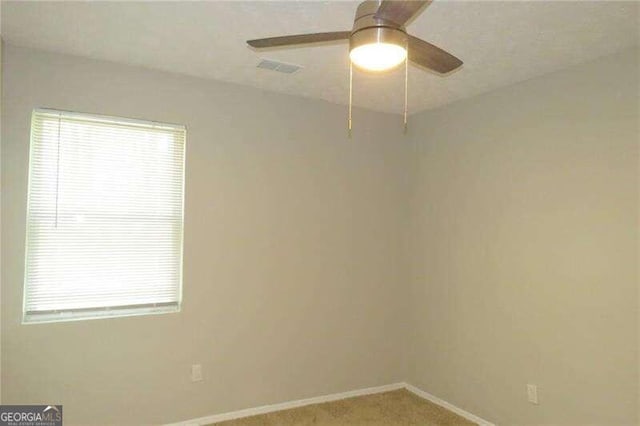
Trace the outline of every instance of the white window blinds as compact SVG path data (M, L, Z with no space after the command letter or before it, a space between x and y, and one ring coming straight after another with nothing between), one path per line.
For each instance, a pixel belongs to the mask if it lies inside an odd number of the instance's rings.
M34 322L104 316L115 316L178 310L181 296L185 130L182 126L40 109L33 112L29 178L24 310L24 322Z

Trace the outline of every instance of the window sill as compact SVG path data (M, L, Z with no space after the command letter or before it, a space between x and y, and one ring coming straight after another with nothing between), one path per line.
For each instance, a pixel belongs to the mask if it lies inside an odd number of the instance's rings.
M152 305L107 308L64 311L33 312L25 314L22 321L22 325L72 321L89 320L146 315L154 315L168 313L175 313L180 312L180 304L166 304L154 306Z

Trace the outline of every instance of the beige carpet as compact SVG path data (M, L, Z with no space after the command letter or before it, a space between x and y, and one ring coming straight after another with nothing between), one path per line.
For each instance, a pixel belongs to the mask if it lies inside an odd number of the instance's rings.
M471 425L475 424L437 405L423 399L402 388L401 390L352 398L331 402L313 405L240 419L216 423L215 426L276 426L307 425L338 426L345 425L396 426L423 425L427 426Z

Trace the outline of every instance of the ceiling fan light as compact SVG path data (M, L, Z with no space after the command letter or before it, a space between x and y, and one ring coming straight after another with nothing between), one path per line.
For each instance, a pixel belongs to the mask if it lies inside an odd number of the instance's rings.
M350 59L358 67L371 71L385 71L393 68L404 62L407 56L407 52L405 48L396 44L380 42L374 42L353 48L350 53Z
M354 65L365 70L377 72L381 71L385 71L395 67L404 62L407 57L407 34L402 30L397 28L381 27L366 27L356 31L350 36L350 59Z

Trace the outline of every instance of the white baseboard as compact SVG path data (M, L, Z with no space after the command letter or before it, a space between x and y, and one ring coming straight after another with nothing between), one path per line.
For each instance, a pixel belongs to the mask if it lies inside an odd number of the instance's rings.
M373 394L391 391L404 388L404 382L355 390L309 398L268 405L208 416L171 424L165 426L195 426L206 425L212 423L247 417L300 407L308 405L334 401L353 397Z
M199 426L219 422L247 417L295 408L309 405L334 401L354 397L375 394L401 389L406 389L414 394L443 407L481 426L495 426L494 424L463 410L416 387L406 383L402 382L392 384L355 390L309 398L262 406L224 413L207 416L165 425L168 426Z
M481 418L458 407L433 395L418 388L410 384L405 383L404 386L407 390L422 398L432 402L445 408L472 422L476 423L480 426L495 426L495 424Z

